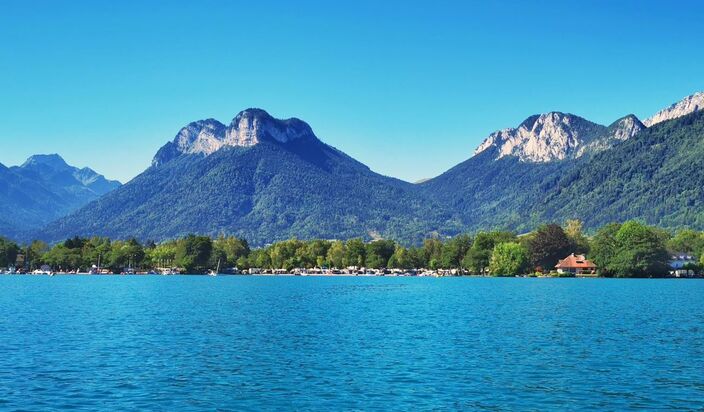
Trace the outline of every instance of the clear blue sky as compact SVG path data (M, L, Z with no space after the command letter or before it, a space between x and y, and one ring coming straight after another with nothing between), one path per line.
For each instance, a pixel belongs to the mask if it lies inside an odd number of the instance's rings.
M382 173L411 181L436 175L470 156L476 145L493 130L514 126L531 114L554 110L571 112L604 124L631 112L642 118L704 87L704 2L624 1L457 2L365 1L335 2L285 1L6 1L0 7L0 163L16 165L33 153L59 153L76 166L90 166L110 177L125 181L146 169L155 151L190 121L213 116L227 124L238 111L248 107L262 107L277 117L298 117L310 123L318 137Z

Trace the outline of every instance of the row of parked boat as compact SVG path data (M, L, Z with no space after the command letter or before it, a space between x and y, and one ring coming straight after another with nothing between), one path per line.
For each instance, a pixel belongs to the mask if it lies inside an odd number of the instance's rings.
M93 268L87 271L76 270L66 271L54 271L49 268L36 269L30 272L20 269L9 268L7 269L0 269L0 275L46 275L50 276L59 275L138 275L171 275L180 274L179 269L165 269L153 270L146 272L141 272L133 270L125 270L121 272L114 272L107 269L99 269Z

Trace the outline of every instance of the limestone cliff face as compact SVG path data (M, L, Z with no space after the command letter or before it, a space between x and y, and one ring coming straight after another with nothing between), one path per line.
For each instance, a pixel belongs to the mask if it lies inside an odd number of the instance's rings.
M226 127L215 119L208 119L191 123L179 131L173 142L176 148L179 153L192 154L199 153L210 154L218 150L222 147Z
M673 119L684 116L693 112L704 109L704 92L697 92L666 108L660 111L651 117L642 122L648 127L664 121Z
M554 112L531 116L517 127L500 130L489 135L479 147L474 151L475 155L487 151L491 151L495 160L507 156L514 156L523 162L543 163L567 159L572 159L611 148L620 142L631 138L647 127L637 117L631 114L615 121L608 127L587 120L572 114Z
M595 153L609 149L621 142L632 138L647 127L635 116L631 114L624 117L612 123L607 129L605 133L597 137L590 142L582 146L577 152L576 158L591 153Z
M301 139L317 139L309 125L296 118L282 120L273 118L266 111L259 109L248 109L238 113L228 127L214 119L201 120L189 124L180 130L172 142L168 143L158 151L152 162L152 166L158 166L184 154L194 154L209 155L227 146L249 147L264 141L274 141L280 143L286 143Z
M557 112L551 112L543 114L531 116L516 128L508 128L492 133L475 151L475 155L485 151L493 150L495 160L507 156L514 156L525 162L547 162L569 158L577 156L581 148L590 143L599 136L605 133L607 128L574 115Z
M642 130L647 127L634 115L628 115L618 120L609 126L609 136L617 140L623 141L633 137Z
M268 139L284 143L304 138L315 138L310 126L301 120L294 118L283 120L275 119L263 110L257 109L248 109L238 114L232 121L225 134L225 144L235 146L251 146Z

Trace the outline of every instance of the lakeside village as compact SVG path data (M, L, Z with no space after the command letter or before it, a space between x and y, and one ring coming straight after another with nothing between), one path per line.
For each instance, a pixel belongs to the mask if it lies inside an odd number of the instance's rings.
M366 242L358 238L345 241L333 240L287 240L251 250L245 239L221 236L215 239L193 235L156 244L152 241L142 244L135 239L113 241L107 238L73 238L52 246L38 240L24 246L0 237L0 274L110 274L143 275L206 274L358 276L510 276L601 277L702 277L704 270L704 233L687 229L674 233L634 221L609 224L600 228L590 236L584 235L581 221L571 219L563 225L547 224L530 233L521 235L505 231L480 232L473 235L463 234L444 240L433 238L424 240L422 246L406 247L391 240L377 240Z

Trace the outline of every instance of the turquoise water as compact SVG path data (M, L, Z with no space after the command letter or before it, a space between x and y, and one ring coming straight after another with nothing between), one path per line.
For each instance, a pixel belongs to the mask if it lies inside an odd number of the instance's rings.
M643 409L704 409L704 281L680 280L393 278L227 277L0 276L0 410L90 409L115 410L431 410L484 409L488 410Z

